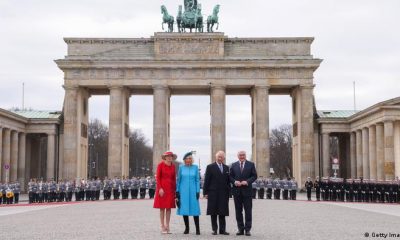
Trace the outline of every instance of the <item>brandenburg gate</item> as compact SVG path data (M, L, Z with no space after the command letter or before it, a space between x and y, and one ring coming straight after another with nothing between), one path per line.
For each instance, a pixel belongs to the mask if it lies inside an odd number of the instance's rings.
M88 155L88 99L93 95L110 95L108 177L128 175L128 169L129 98L133 95L152 94L154 98L153 153L153 170L160 159L161 153L169 149L170 131L170 95L211 95L211 159L218 150L226 150L226 95L250 95L252 99L252 159L256 165L259 176L269 176L270 165L269 148L269 96L286 94L292 96L293 128L293 176L303 183L308 176L315 177L316 171L314 137L314 120L313 73L319 66L322 60L314 58L309 51L314 38L230 38L221 33L156 33L151 38L65 38L69 53L64 59L56 60L57 65L65 74L64 85L65 93L64 106L63 153L60 161L61 179L86 178Z

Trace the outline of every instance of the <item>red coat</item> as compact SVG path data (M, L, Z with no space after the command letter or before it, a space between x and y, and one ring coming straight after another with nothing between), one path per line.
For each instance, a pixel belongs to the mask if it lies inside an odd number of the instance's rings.
M154 203L153 208L165 208L169 209L171 208L175 208L175 203L176 181L176 173L174 163L169 166L162 161L157 166L156 180L157 184L156 189ZM161 188L165 191L163 197L160 197L159 192Z

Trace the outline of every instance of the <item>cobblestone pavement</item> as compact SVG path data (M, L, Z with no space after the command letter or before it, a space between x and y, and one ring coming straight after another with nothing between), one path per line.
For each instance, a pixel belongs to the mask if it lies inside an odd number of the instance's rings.
M82 202L78 203L30 205L21 204L17 206L0 207L0 215L2 219L0 225L1 239L116 239L120 240L129 239L241 239L250 237L235 237L236 228L233 201L230 201L230 210L231 216L227 218L227 231L232 234L229 236L211 236L210 216L205 216L206 200L201 200L202 215L200 218L202 235L197 237L194 233L194 224L191 218L191 235L183 235L183 220L173 212L171 223L171 235L161 235L159 229L158 210L152 208L152 200L120 200L116 201ZM251 239L364 239L373 238L374 234L387 233L400 234L400 205L380 204L308 202L303 200L294 201L274 200L254 200L253 205L253 226ZM387 239L400 239L400 237L394 238L387 237ZM370 237L364 237L367 232ZM383 237L375 239L384 239Z

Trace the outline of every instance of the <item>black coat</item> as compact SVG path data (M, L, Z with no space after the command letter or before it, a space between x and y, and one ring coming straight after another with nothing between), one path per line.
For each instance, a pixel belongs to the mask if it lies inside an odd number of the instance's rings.
M257 178L257 174L254 163L246 160L246 162L244 166L243 172L240 171L240 165L239 161L236 162L232 164L230 171L230 180L233 186L232 193L235 197L236 196L242 195L244 197L252 197L252 184ZM234 184L235 181L247 181L248 185L244 186L236 187Z
M223 173L221 173L220 169L216 163L213 163L207 166L205 174L205 178L203 188L203 194L208 196L207 215L216 215L229 216L229 194L230 190L229 171L229 167L223 164Z

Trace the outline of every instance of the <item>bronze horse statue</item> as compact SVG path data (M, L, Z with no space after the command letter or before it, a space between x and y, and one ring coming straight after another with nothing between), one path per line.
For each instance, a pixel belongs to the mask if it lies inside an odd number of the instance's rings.
M161 7L161 13L163 14L162 23L162 30L164 30L164 24L168 24L168 32L173 32L174 18L174 17L168 14L167 8L163 5Z
M218 14L219 14L220 5L219 4L215 6L213 10L213 14L209 16L208 15L207 22L207 31L209 32L213 32L213 28L216 23L217 25L216 30L218 30L219 24Z

